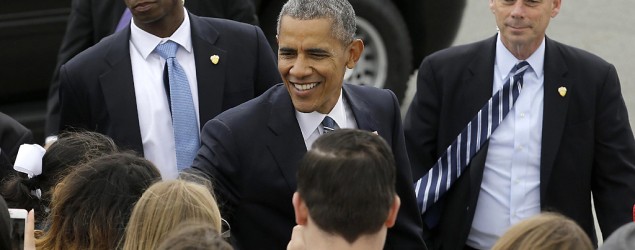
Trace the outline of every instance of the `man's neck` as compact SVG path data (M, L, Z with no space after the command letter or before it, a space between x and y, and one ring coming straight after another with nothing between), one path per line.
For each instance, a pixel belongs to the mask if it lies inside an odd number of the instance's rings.
M307 225L304 234L304 239L307 250L329 250L333 249L342 250L373 250L375 249L380 250L384 247L387 230L386 228L382 228L379 232L371 235L364 235L360 237L354 242L352 244L348 243L345 239L338 235L329 234L323 231L314 225Z

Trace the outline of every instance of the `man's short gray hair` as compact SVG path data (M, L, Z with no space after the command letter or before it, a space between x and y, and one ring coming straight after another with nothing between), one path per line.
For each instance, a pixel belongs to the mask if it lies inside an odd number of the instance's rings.
M355 14L354 10L350 3L346 0L289 0L282 8L278 18L277 27L277 35L280 31L280 23L283 16L287 16L301 20L310 20L324 18L332 20L333 24L332 30L333 36L339 40L344 44L348 44L353 40L356 29Z

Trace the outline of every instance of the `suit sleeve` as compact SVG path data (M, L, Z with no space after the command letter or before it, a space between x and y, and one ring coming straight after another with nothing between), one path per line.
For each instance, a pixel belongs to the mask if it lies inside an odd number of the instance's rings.
M60 88L59 93L60 99L60 117L58 125L61 131L65 130L84 129L91 129L90 123L89 104L92 103L88 100L87 91L82 88L86 87L82 84L74 81L75 75L69 71L66 65L63 65L60 70Z
M598 99L597 115L595 121L595 143L592 190L598 220L603 235L605 239L620 226L632 220L633 213L632 209L635 202L635 143L629 121L626 107L621 93L619 80L615 68L611 65L607 73L605 82Z
M421 217L417 208L413 186L412 177L405 144L400 112L399 104L395 95L391 91L387 90L392 98L393 115L392 124L392 149L395 159L397 173L396 180L396 190L401 200L401 206L394 227L388 230L385 249L426 249L422 237L422 226Z
M254 26L256 34L258 50L257 58L258 62L257 66L254 70L256 71L254 75L256 76L255 84L256 96L258 96L263 93L271 87L277 84L282 82L281 77L277 68L276 56L274 54L272 49L266 39L262 31L258 26Z
M201 175L205 178L211 180L218 204L222 214L231 224L233 211L240 198L240 191L237 187L241 187L240 183L236 183L240 175L240 168L238 158L233 152L238 152L232 132L223 122L217 119L213 119L206 123L201 134L201 147L193 163L193 167L194 173Z
M90 10L90 5L91 1L81 0L72 0L72 9L68 21L66 29L58 55L56 67L54 69L52 81L49 87L47 110L46 128L45 135L48 136L57 134L60 129L60 102L59 98L60 78L60 69L62 65L84 50L95 44L92 40L93 34L93 22Z
M437 89L432 66L429 60L424 60L419 69L417 80L417 90L404 120L404 130L407 150L412 170L413 178L413 182L422 177L433 165L437 158L438 133L439 129L440 95Z

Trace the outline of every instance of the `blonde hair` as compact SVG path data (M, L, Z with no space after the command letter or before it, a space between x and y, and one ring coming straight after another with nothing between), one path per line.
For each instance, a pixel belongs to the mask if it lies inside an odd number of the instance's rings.
M180 223L184 221L192 220L210 223L214 228L217 233L221 233L221 218L219 209L214 197L211 192L208 186L184 180L169 180L156 183L147 189L134 207L132 214L125 233L125 242L122 249L156 249L165 237Z
M579 250L594 249L588 236L574 221L556 213L546 212L520 222L512 227L497 241L491 250L532 250L536 249L543 250Z

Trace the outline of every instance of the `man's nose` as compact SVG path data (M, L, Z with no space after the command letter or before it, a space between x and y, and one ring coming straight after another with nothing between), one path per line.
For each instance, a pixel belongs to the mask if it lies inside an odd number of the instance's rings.
M303 56L299 56L295 61L292 66L290 70L290 74L297 78L301 78L310 75L312 72L312 68L309 62Z

